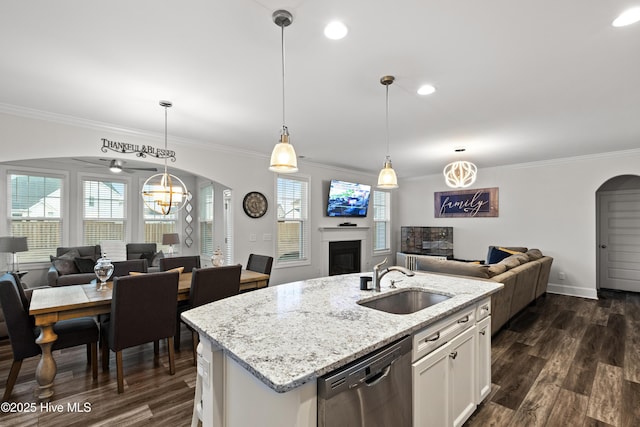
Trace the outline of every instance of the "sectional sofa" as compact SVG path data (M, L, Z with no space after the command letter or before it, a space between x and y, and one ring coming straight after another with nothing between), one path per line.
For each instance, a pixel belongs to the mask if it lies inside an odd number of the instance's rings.
M482 280L490 280L504 284L504 289L491 296L492 312L492 335L499 331L506 323L536 299L546 293L553 258L542 254L540 250L523 247L513 247L507 248L489 247L489 255L497 248L504 250L507 255L501 260L492 264L441 259L434 257L396 253L396 263L416 271L424 271L436 273L478 278Z

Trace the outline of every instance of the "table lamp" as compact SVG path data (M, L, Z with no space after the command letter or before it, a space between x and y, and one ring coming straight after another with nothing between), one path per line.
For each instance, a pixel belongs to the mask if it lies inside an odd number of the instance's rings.
M174 252L173 246L174 244L178 244L180 243L179 234L177 233L166 233L168 234L163 234L162 243L164 245L169 245L169 250L168 255L172 256Z
M19 273L19 265L17 256L17 252L24 252L28 251L27 237L22 237L4 236L0 238L0 252L12 253L13 257L13 261L12 272Z

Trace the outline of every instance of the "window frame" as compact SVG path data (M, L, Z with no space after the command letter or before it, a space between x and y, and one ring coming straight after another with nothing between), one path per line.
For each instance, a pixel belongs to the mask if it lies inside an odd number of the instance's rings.
M131 224L130 218L133 218L131 204L128 200L133 197L132 180L126 176L113 177L113 175L103 174L82 173L77 176L78 181L77 196L79 211L77 233L79 244L84 245L85 239L85 210L84 187L85 181L112 182L121 183L125 185L125 194L123 198L124 203L123 216L123 240L129 243L131 236ZM113 240L105 238L100 240Z
M69 217L69 181L70 179L68 171L54 170L30 167L26 166L14 167L1 166L0 171L4 184L2 187L2 197L6 204L6 208L4 212L5 217L1 226L2 234L8 235L12 235L12 220L11 209L12 207L11 194L12 196L10 175L18 175L37 176L55 178L61 180L60 194L60 246L67 246L69 239L69 225L71 221ZM20 261L21 266L31 266L31 268L37 268L50 265L50 259L44 259L35 261ZM55 255L56 248L53 248L51 254Z
M215 222L216 224L215 216L215 195L216 191L213 182L209 182L207 183L202 183L198 188L198 219L199 251L200 255L208 258L212 257L215 250ZM211 218L204 218L203 220L202 213L203 203L206 203L204 193L209 187L211 190ZM203 250L204 241L203 240L203 236L205 225L210 224L211 230L210 229L211 236L211 253L205 252Z
M372 201L373 207L372 211L373 227L373 231L372 246L374 255L391 254L391 192L373 189ZM384 194L385 201L384 205L385 213L385 218L381 220L376 220L376 202L377 194ZM387 248L377 248L378 244L377 224L382 223L386 224L385 228L385 237Z
M274 236L274 259L273 268L287 268L312 265L311 247L312 247L310 226L311 222L310 214L311 208L311 200L310 196L311 186L311 178L309 175L295 174L275 174L274 179L274 207L275 211ZM303 237L301 244L303 251L303 257L293 260L280 260L278 254L279 230L278 224L280 223L278 210L279 204L278 179L288 179L302 182L306 185L304 197L306 200L301 205L301 212L303 207L306 211L300 220Z

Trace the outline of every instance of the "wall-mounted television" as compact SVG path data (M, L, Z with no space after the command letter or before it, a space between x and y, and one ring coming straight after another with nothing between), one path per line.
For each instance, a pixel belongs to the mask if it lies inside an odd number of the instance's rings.
M332 180L329 189L327 211L327 215L331 217L366 217L369 202L371 186L369 185L348 182L337 180Z

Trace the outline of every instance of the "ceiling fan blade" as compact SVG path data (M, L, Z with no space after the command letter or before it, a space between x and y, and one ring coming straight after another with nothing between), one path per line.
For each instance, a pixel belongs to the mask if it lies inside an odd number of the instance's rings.
M72 158L72 160L83 163L88 164L99 166L103 166L104 167L109 165L100 162L87 160L83 159L76 158Z
M157 172L157 168L141 168L129 167L125 167L124 170L129 170L144 171L148 171Z

